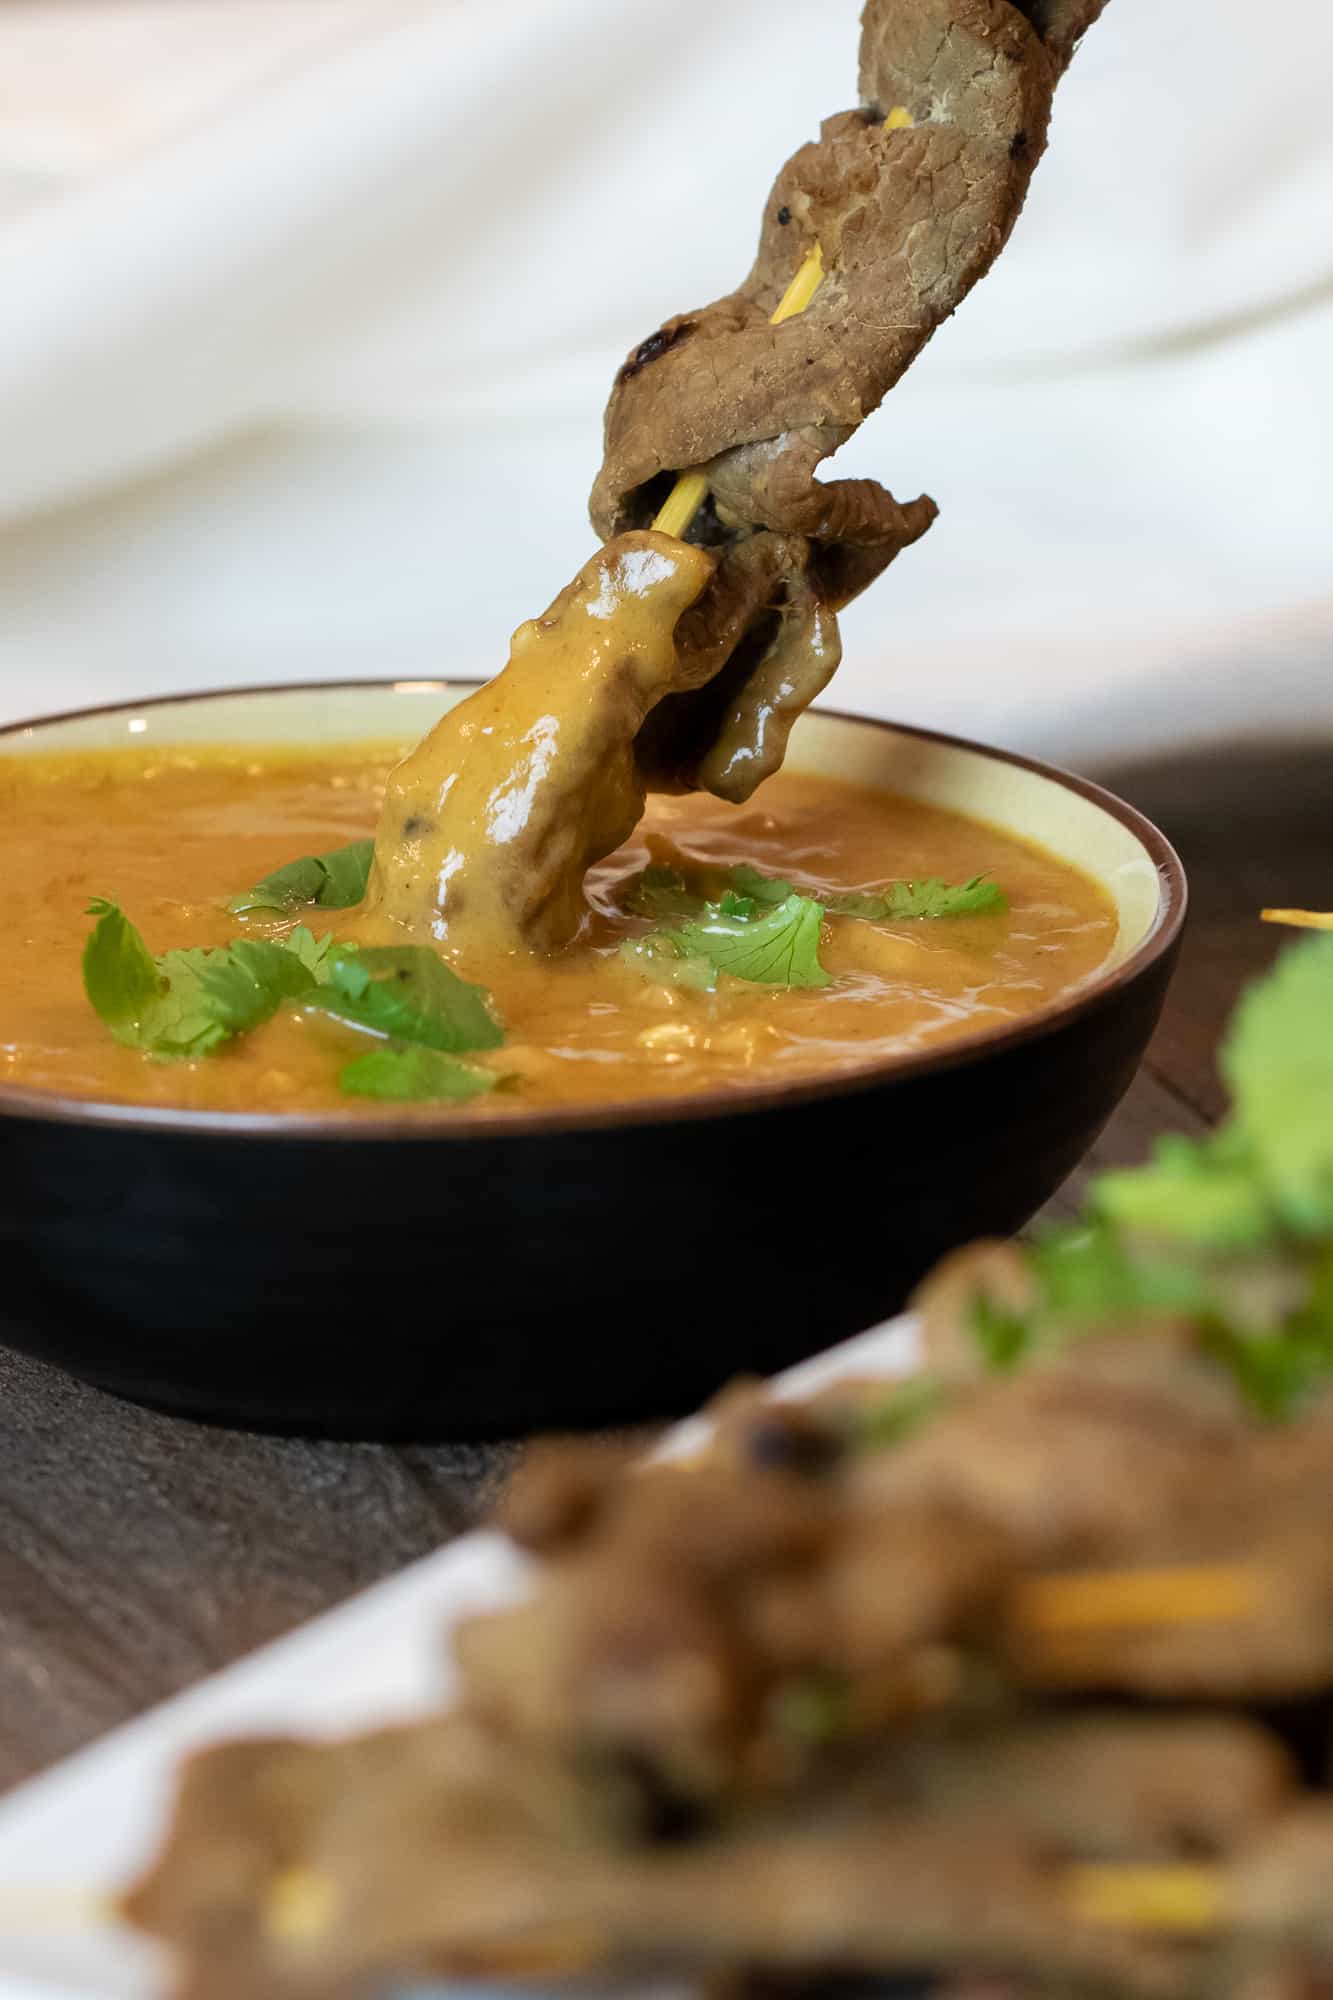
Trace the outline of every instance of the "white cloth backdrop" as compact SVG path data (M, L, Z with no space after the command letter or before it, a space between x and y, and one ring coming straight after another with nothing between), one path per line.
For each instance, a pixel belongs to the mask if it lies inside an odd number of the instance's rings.
M542 607L591 547L584 511L613 366L664 314L711 298L745 271L772 171L825 113L854 100L856 0L16 0L0 10L0 716L228 681L491 671L519 619ZM1080 759L1232 734L1333 732L1333 15L1327 0L1286 0L1279 31L1246 0L1113 0L1062 89L1049 152L1009 252L840 461L939 501L942 520L848 616L842 702Z

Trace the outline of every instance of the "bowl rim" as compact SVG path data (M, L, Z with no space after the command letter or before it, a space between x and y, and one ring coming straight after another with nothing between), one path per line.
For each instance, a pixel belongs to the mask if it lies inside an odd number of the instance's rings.
M1166 835L1143 813L1098 783L1050 762L959 735L815 704L811 712L834 722L969 752L1052 781L1106 813L1137 839L1155 865L1160 890L1157 914L1143 938L1120 964L1085 977L1071 992L1006 1027L989 1028L935 1050L884 1056L839 1071L702 1091L678 1098L638 1097L607 1105L536 1107L493 1120L434 1119L395 1112L285 1114L207 1110L84 1099L0 1082L0 1119L217 1139L350 1142L472 1143L649 1126L709 1122L859 1094L879 1087L967 1067L1064 1029L1135 983L1175 949L1184 927L1190 898L1184 864ZM352 679L277 682L207 688L85 706L0 724L0 754L9 738L66 723L237 697L391 691L403 684L400 676L369 676ZM475 688L485 683L475 675L413 680L411 690Z

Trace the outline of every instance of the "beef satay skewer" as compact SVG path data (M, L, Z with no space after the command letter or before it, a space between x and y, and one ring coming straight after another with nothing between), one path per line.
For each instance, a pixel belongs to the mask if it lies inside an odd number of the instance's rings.
M678 538L683 538L708 493L709 483L705 474L699 471L688 471L680 474L671 492L652 522L652 530ZM813 299L824 277L822 246L817 242L806 255L770 318L770 324L776 326L803 312Z
M651 524L655 531L682 539L708 494L709 481L701 471L688 471L680 474L671 492ZM804 312L812 301L825 275L821 243L817 241L807 253L770 318L770 325L777 326ZM906 107L900 105L893 108L883 122L885 131L910 129L915 121Z

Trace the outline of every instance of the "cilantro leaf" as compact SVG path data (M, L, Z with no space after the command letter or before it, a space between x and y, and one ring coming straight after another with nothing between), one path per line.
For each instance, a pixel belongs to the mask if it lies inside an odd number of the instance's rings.
M320 856L302 857L275 871L226 905L233 914L260 912L284 913L308 905L330 908L348 908L361 902L365 897L374 849L373 839L362 839Z
M926 918L935 919L1002 913L1008 909L1007 898L998 884L981 874L958 886L934 878L888 883L880 891L850 892L830 897L827 906L830 914L859 917L873 921Z
M85 991L96 1012L119 1042L163 1058L196 1058L207 1054L226 1041L263 1023L287 1000L313 990L318 976L308 961L328 947L304 932L301 943L243 939L227 947L172 950L154 959L141 936L116 904L96 898L87 911L98 919L85 947L83 963Z
M856 1441L867 1448L888 1448L902 1443L935 1417L946 1405L947 1395L943 1385L923 1375L898 1384L885 1394L866 1401L856 1413Z
M1231 1133L1201 1143L1175 1134L1159 1140L1148 1166L1104 1173L1093 1184L1090 1199L1096 1214L1130 1232L1176 1241L1212 1251L1233 1252L1260 1249L1272 1240L1278 1223L1251 1149Z
M1203 1311L1209 1307L1209 1293L1204 1267L1186 1255L1131 1249L1112 1227L1095 1221L1089 1226L1076 1225L1051 1231L1036 1244L1031 1255L1046 1307L1056 1315L1095 1318L1111 1314Z
M626 906L638 914L661 919L673 916L704 917L713 906L700 883L722 883L721 915L752 916L756 908L769 911L803 895L789 880L765 875L751 864L738 864L725 871L703 870L687 875L674 867L649 866L635 879L626 896ZM836 893L824 898L825 914L881 921L923 918L943 918L1003 913L1009 905L1000 886L981 874L960 885L933 879L887 883L880 890Z
M623 940L618 948L617 957L653 983L690 988L706 992L716 991L718 978L717 969L708 958L688 951L679 940L667 933L657 933Z
M1328 1342L1315 1347L1290 1327L1275 1333L1254 1333L1219 1323L1209 1328L1206 1342L1209 1352L1230 1370L1243 1394L1262 1417L1277 1421L1292 1416L1326 1376L1333 1358Z
M1333 1228L1333 938L1317 936L1285 952L1268 976L1250 988L1235 1013L1221 1063L1233 1093L1236 1125L1251 1147L1279 1213L1292 1230L1306 1235Z
M806 1745L821 1745L837 1739L854 1725L855 1712L850 1690L844 1682L829 1675L811 1675L793 1679L777 1687L773 1700L773 1720L782 1734Z
M395 1102L423 1102L464 1101L493 1089L500 1079L495 1071L462 1061L431 1046L390 1044L373 1050L342 1067L338 1079L345 1094Z
M98 919L85 944L82 961L85 992L96 1013L117 1039L131 1046L142 1046L141 1021L161 998L162 985L160 972L140 933L125 916L119 906L104 898L95 898L88 904L86 913Z
M351 944L335 945L333 932L326 932L317 937L303 925L298 925L280 942L283 949L295 955L312 975L318 985L327 981L331 956L335 950L342 953L354 953L358 948Z
M691 886L682 872L670 866L648 866L631 883L625 897L625 906L634 913L651 918L692 915L702 911L706 899Z
M310 991L315 977L298 955L283 944L262 940L241 940L222 950L201 953L198 974L201 1004L224 1037L243 1034L269 1018L284 1001ZM163 962L169 978L171 963L193 955L168 952Z
M336 1017L396 1039L444 1052L496 1047L504 1040L504 1030L492 1011L488 994L483 988L463 980L428 947L367 947L354 951L336 946L328 957L327 980L312 997L311 1004Z
M997 1373L1007 1372L1028 1356L1035 1342L1034 1318L1007 1308L980 1292L971 1300L968 1310L968 1329L990 1370Z
M830 976L818 959L823 905L794 893L761 917L748 918L723 914L720 906L708 905L701 918L688 922L669 934L687 954L705 957L720 971L756 983L797 987L818 987L830 984Z
M759 904L779 905L797 892L791 883L781 878L767 877L748 864L740 864L730 869L730 881L737 892Z

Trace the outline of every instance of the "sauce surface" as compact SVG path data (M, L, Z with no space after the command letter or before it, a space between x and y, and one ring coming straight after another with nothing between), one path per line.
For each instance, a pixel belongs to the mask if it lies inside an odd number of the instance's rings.
M225 902L282 864L372 834L395 754L351 751L337 761L262 750L0 757L0 805L5 827L11 950L0 995L0 1082L85 1098L217 1110L496 1119L543 1107L671 1096L859 1066L876 1057L927 1049L1021 1017L1064 993L1102 965L1116 938L1116 915L1103 889L1064 863L1002 832L946 811L839 781L780 772L744 807L700 795L653 798L636 835L588 877L592 915L574 946L548 960L520 951L455 959L458 971L489 986L508 1030L505 1046L484 1058L514 1080L466 1106L381 1106L344 1098L336 1083L339 1064L371 1044L317 1015L288 1011L204 1061L161 1063L114 1042L83 996L80 961L92 895L118 900L154 952L264 933L225 911ZM820 955L835 981L828 988L783 990L723 978L715 994L649 984L614 957L620 939L653 927L618 910L617 889L646 864L751 865L812 895L931 875L958 882L987 871L1007 893L1007 914L876 924L848 917L826 921ZM359 913L315 910L305 918L315 931L355 936Z

